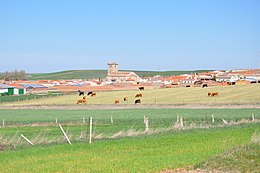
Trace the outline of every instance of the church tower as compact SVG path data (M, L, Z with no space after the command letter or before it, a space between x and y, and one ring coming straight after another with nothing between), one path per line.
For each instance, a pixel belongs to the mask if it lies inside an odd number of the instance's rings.
M108 75L112 73L118 73L118 64L115 62L111 62L113 63L108 63Z

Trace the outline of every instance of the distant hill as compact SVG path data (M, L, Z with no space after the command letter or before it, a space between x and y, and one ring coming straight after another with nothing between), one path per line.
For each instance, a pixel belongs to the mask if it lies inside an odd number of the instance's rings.
M107 70L67 70L69 71L65 71L50 73L34 73L29 75L28 79L31 80L44 80L44 79L48 80L67 79L82 79L105 78L107 75ZM133 71L141 77L153 76L157 75L166 76L174 76L184 74L189 74L210 71L208 70L197 70L195 71ZM131 71L132 70L128 70L126 71ZM123 70L121 71L125 71L126 70Z

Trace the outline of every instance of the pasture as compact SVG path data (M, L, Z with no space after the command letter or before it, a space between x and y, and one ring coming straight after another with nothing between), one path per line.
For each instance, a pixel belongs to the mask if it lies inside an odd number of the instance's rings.
M0 103L7 102L17 102L21 101L30 100L32 101L33 100L44 98L48 98L52 97L59 96L63 95L63 93L57 92L51 92L53 93L43 94L36 94L22 95L18 95L4 96L0 96Z
M2 149L0 157L0 172L158 172L161 170L172 169L199 164L213 156L220 154L234 147L242 146L251 142L251 137L255 134L260 133L259 122L251 122L251 116L253 112L258 119L260 114L260 109L136 109L114 110L31 110L0 110L0 120L5 119L5 126L0 131ZM89 132L88 119L89 115L93 117L93 143L88 145ZM68 145L58 126L58 124L61 124L71 140L72 145ZM184 128L176 128L177 113L184 118ZM145 114L149 119L149 131L145 133L144 129L143 118ZM19 136L23 134L33 142L36 146L31 146ZM224 118L229 124L224 126L221 118ZM214 114L215 122L211 121L211 114ZM82 116L86 117L86 123L82 122ZM113 123L111 123L111 115L113 118ZM57 125L55 121L57 117L58 123Z
M242 105L246 104L249 105L260 104L260 93L260 84L251 84L251 85L231 86L220 86L204 88L197 87L185 88L174 88L152 89L146 89L143 91L139 91L138 86L136 90L126 91L99 91L95 97L87 97L87 105L102 104L115 104L115 100L120 100L120 105L133 105L135 101L135 94L142 93L141 101L143 105L150 104L179 105L191 104L198 105ZM74 95L66 95L58 97L37 99L35 100L22 101L9 103L2 103L3 106L10 106L33 105L76 105L78 99L82 99L82 96ZM218 96L210 97L208 95L209 92L218 92ZM123 101L123 97L128 97L128 101Z

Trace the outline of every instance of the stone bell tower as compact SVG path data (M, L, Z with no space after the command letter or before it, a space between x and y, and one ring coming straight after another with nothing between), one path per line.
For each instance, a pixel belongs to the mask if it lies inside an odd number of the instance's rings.
M118 73L118 64L115 62L111 62L113 63L108 63L108 75L112 73Z

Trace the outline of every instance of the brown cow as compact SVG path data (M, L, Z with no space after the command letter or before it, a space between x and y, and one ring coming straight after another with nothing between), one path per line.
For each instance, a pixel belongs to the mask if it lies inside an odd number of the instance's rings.
M141 100L140 99L136 99L138 100L135 100L135 104L141 104Z
M128 97L124 97L123 99L124 101L128 101Z
M211 92L208 92L208 96L211 96Z
M91 95L91 97L96 96L96 93L94 91Z
M87 102L87 100L85 96L84 95L83 99L81 99L77 100L77 104L82 104L80 103L84 104L82 103L86 104Z
M113 103L118 104L120 103L120 100L114 100L116 101Z
M140 94L136 94L135 98L139 97L143 97L142 96L141 92Z
M214 96L218 96L218 92L212 92L210 96L213 97Z

